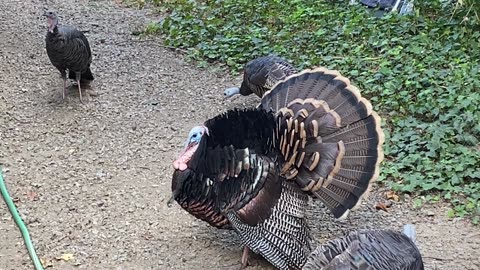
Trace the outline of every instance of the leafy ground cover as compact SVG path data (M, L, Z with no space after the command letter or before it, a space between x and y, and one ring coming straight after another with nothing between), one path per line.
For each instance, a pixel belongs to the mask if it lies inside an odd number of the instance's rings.
M275 53L287 59L301 69L319 65L338 70L352 81L382 114L387 138L385 148L386 158L380 180L395 190L419 195L415 203L419 208L424 203L446 199L452 203L452 208L448 215L452 217L469 215L474 223L479 224L480 214L480 30L478 17L480 4L474 1L461 1L449 6L443 1L426 1L417 6L415 14L407 16L388 15L379 19L362 6L348 6L345 1L293 1L270 0L265 1L243 0L206 1L177 0L156 3L169 15L159 24L147 25L146 33L162 32L166 45L185 49L189 57L202 65L210 63L225 63L232 72L238 72L248 60L271 53Z

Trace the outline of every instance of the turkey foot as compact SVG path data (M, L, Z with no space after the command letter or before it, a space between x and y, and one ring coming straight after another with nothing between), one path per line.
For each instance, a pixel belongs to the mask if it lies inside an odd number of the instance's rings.
M87 95L90 96L96 97L99 96L99 93L96 92L91 90L86 90Z
M241 260L241 265L240 270L242 270L246 268L249 264L248 258L249 256L249 249L246 245L243 250L243 252Z

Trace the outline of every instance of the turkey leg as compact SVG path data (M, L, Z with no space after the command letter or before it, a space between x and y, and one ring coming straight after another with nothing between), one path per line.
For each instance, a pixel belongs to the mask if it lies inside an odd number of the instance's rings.
M82 96L82 94L80 82L81 76L81 72L77 72L75 73L76 75L76 79L78 86L79 95L80 101L83 105L84 104Z
M67 88L67 78L66 73L65 71L61 71L61 75L63 80L63 90L62 101L66 100L65 99Z
M241 266L240 270L241 270L245 269L248 265L249 264L248 260L249 254L249 249L246 245L243 250L243 252L241 260Z

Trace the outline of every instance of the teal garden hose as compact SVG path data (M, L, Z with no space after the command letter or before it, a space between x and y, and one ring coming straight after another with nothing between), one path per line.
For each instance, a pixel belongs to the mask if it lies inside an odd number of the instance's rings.
M42 270L44 269L41 262L38 257L36 253L33 245L31 241L30 235L26 226L20 216L17 210L13 201L9 195L3 178L2 172L2 168L0 166L0 191L3 198L9 210L22 234L24 241L30 256L32 260L36 270Z

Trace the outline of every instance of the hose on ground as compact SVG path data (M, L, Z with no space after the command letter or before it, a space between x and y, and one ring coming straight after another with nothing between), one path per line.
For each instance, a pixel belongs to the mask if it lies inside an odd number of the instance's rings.
M13 201L10 196L7 190L3 177L2 169L0 166L0 191L3 198L17 226L21 232L24 242L29 253L29 255L32 260L36 270L42 270L44 269L42 264L36 253L35 249L33 245L27 228L20 216Z

